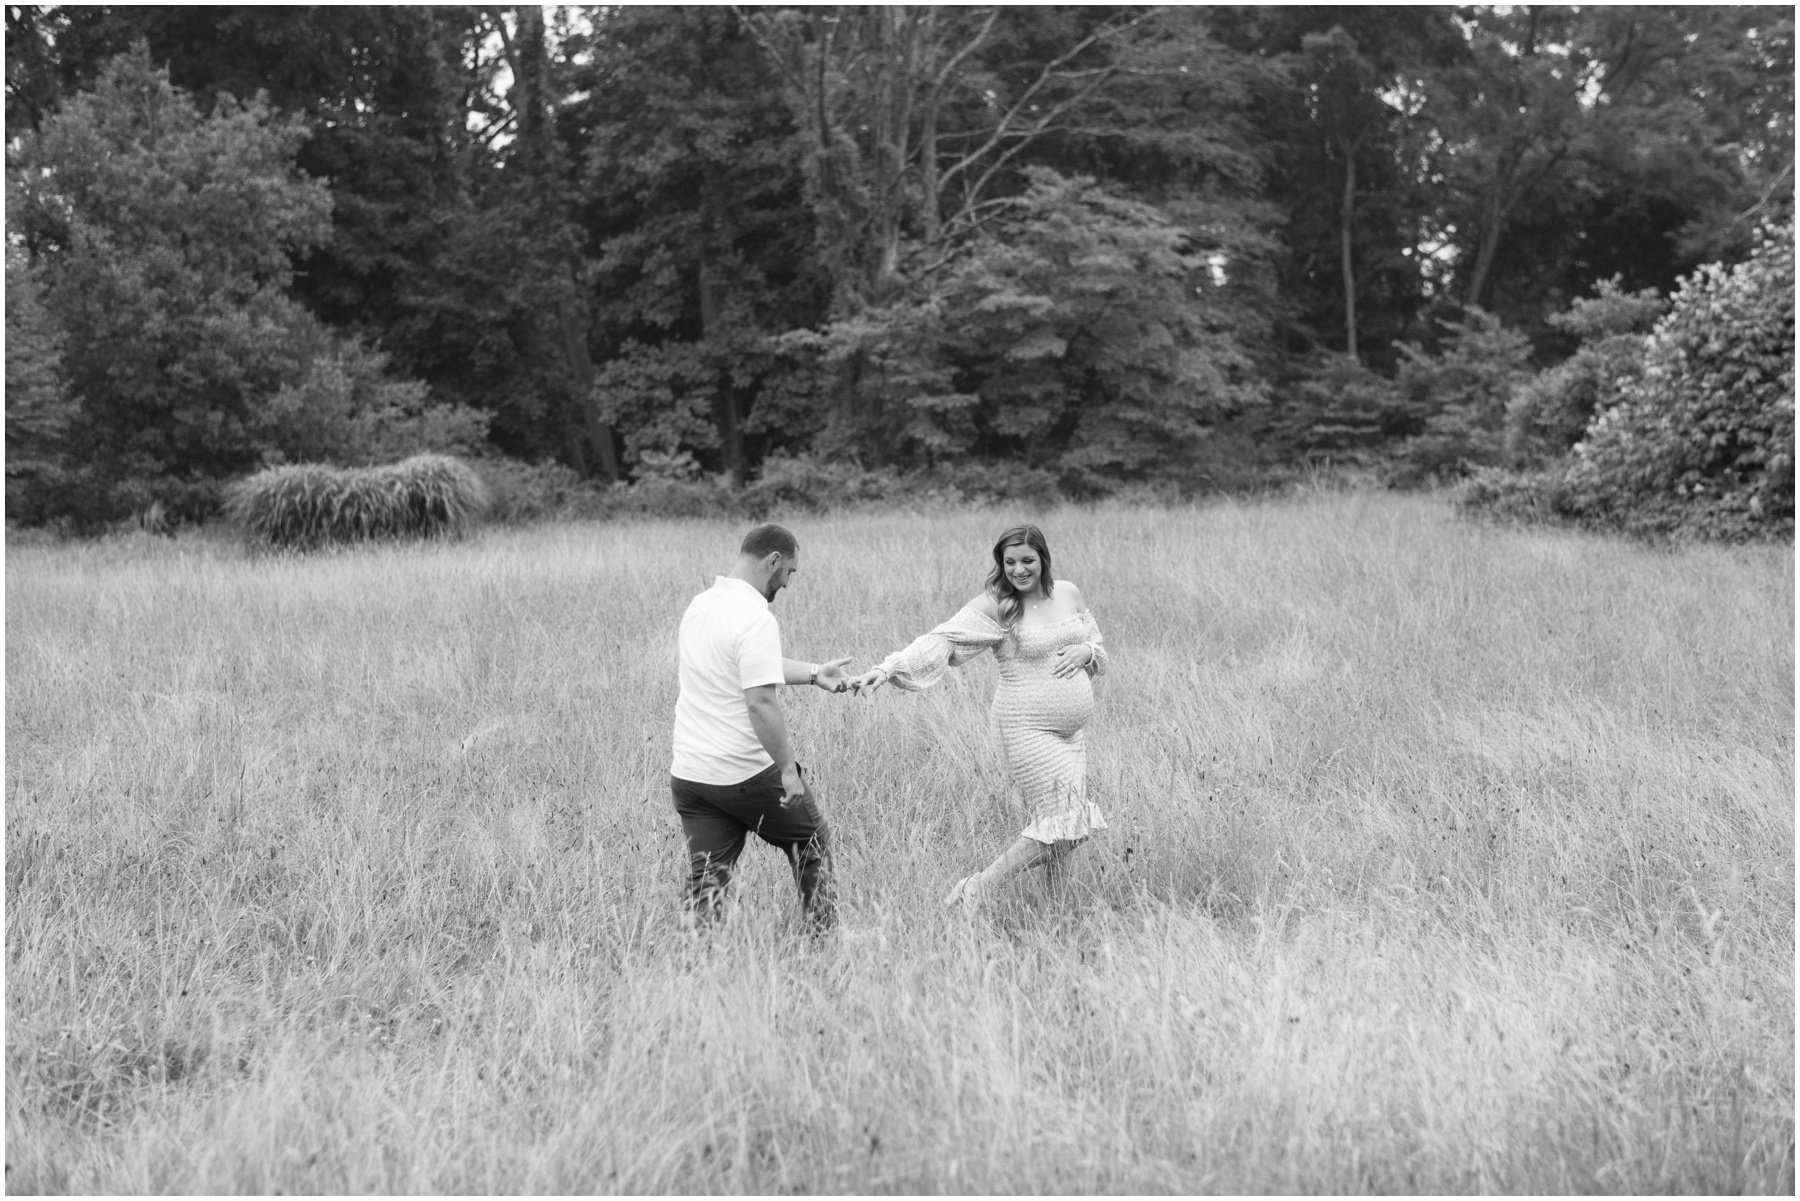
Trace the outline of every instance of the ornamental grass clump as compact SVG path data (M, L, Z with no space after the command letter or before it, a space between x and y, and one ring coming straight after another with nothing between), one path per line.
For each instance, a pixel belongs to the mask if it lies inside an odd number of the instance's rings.
M491 502L485 482L470 466L451 456L424 453L391 465L343 469L314 464L273 467L229 486L226 499L226 514L253 537L277 547L306 550L329 544L375 539L442 536L464 533L486 513Z

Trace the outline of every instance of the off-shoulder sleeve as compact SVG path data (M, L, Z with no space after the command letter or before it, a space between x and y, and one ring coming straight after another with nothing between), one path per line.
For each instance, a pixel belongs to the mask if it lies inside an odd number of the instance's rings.
M1109 666L1109 655L1104 643L1102 634L1091 612L1084 614L1086 631L1089 636L1087 640L1094 654L1087 665L1087 669L1091 677L1097 677L1106 673Z
M953 617L915 640L904 649L887 657L878 667L889 675L889 682L905 690L919 690L936 682L948 668L958 667L1000 644L1005 632L996 620L972 606L966 606Z

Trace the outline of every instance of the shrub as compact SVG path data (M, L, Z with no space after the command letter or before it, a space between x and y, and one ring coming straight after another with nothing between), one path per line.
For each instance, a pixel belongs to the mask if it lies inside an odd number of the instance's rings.
M1478 467L1450 492L1452 502L1466 513L1494 519L1532 524L1549 524L1569 521L1574 516L1566 473L1561 466L1535 470L1515 470L1497 467Z
M1399 348L1404 356L1395 379L1402 407L1421 426L1401 447L1390 479L1404 487L1461 478L1477 467L1497 465L1503 457L1505 413L1515 387L1526 380L1531 345L1524 335L1504 327L1498 318L1472 307L1463 320L1444 323L1449 335L1441 349L1434 354L1404 343Z
M736 516L741 510L741 493L726 475L701 475L691 478L675 478L664 476L651 476L629 484L613 485L602 496L602 512L607 515L682 517Z
M1582 439L1595 414L1616 403L1626 388L1642 376L1645 363L1646 336L1668 306L1668 301L1653 290L1624 294L1615 279L1600 282L1593 297L1576 300L1568 312L1550 316L1550 325L1577 335L1583 341L1573 356L1518 387L1505 410L1505 444L1507 460L1516 467L1541 466L1562 457Z
M329 544L371 539L439 536L463 533L484 515L491 501L483 478L459 458L427 453L387 466L342 469L313 464L274 467L229 485L225 493L226 515L252 536L277 547L306 550Z
M295 379L282 385L267 402L256 431L265 462L331 462L359 467L394 462L414 454L465 454L485 444L490 416L459 404L433 402L424 383L388 377L388 357L355 341L313 329L302 336L300 371Z
M1323 351L1301 362L1299 373L1284 383L1267 431L1268 441L1307 462L1366 465L1381 457L1381 448L1399 434L1411 432L1395 384L1349 355Z
M868 470L850 462L799 457L773 456L765 460L756 480L743 489L745 506L752 515L760 516L778 507L817 513L893 498L907 489L898 473L885 469Z
M476 466L486 484L490 497L489 518L512 525L552 519L596 515L603 511L604 487L583 479L575 470L556 462L533 464L500 456L477 461Z
M1643 534L1683 534L1729 539L1792 535L1794 448L1794 253L1792 223L1769 233L1748 260L1733 267L1711 264L1682 280L1671 307L1647 340L1643 374L1624 389L1621 400L1596 416L1576 451L1568 476L1573 509L1586 520Z

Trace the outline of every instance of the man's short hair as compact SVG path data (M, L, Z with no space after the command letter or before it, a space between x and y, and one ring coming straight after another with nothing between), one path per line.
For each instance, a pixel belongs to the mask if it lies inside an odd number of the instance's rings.
M758 561L777 551L785 557L793 557L797 552L797 542L793 534L778 524L764 524L756 527L747 534L740 547L741 554Z

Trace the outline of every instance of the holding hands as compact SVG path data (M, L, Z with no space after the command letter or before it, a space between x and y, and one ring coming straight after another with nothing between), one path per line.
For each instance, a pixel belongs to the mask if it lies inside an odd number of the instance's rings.
M842 693L848 689L853 690L847 667L851 661L849 656L818 664L813 681L815 685L833 693Z
M889 677L888 673L879 668L875 668L859 676L851 677L849 684L850 692L860 695L862 691L866 690L872 693L888 681Z
M1055 678L1066 679L1089 670L1098 655L1093 643L1072 643L1062 648L1051 665L1051 673ZM865 691L871 694L890 681L890 674L878 667L859 675L848 676L848 690L853 694L859 695Z
M860 675L852 675L848 668L853 659L847 657L811 664L810 683L830 693L839 694L847 692L856 694L866 689L872 691L888 680L888 674L877 668ZM806 672L807 668L803 663L798 670Z

